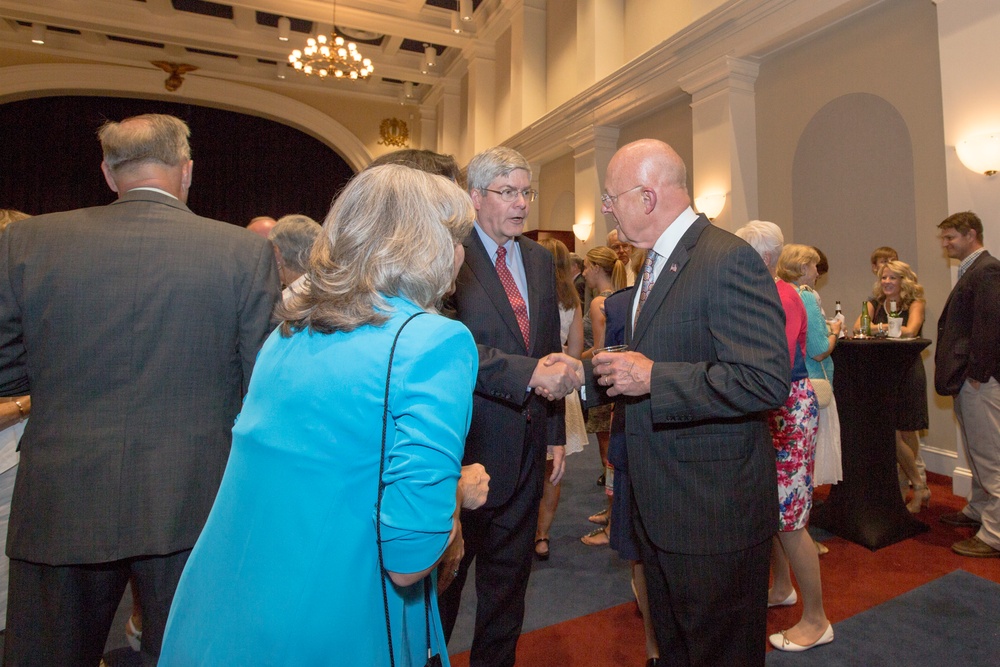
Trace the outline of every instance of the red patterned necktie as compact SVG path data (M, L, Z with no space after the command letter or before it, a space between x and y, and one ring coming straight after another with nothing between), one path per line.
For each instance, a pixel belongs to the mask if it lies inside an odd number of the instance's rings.
M529 348L529 324L527 306L506 263L506 255L507 251L504 246L498 246L495 267L513 310L520 328L526 348Z
M654 266L658 255L655 251L650 250L647 256L644 266L642 275L641 288L637 305L633 327L638 320L642 308L652 288L655 281L653 277Z

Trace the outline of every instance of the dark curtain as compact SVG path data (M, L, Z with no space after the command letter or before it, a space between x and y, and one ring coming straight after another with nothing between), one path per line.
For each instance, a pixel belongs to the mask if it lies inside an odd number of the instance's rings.
M111 203L116 197L106 184L99 168L102 157L95 131L108 119L117 120L144 113L163 113L177 116L189 124L194 172L188 204L196 214L244 226L255 216L268 215L276 218L289 213L303 213L322 223L333 199L354 173L337 153L313 137L280 123L245 114L187 104L126 98L63 96L24 100L0 105L0 143L5 149L0 174L0 208L13 208L32 215Z

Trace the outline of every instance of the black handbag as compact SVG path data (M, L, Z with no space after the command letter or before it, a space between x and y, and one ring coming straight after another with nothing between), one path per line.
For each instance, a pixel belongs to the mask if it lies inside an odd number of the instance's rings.
M376 509L376 532L381 580L389 653L389 663L391 667L395 666L391 629L391 623L388 604L381 536L381 503L385 485L382 480L384 471L390 382L392 363L397 342L404 327L413 319L423 313L414 313L401 325L394 338L389 357L385 389L385 398L382 425L381 450L379 472L379 485ZM423 582L424 587L427 659L424 667L441 667L442 663L440 655L436 654L432 655L430 632L430 609L431 603L430 576L426 576Z

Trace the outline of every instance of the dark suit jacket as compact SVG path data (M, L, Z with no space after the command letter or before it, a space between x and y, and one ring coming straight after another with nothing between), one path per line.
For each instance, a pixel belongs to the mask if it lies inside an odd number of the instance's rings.
M471 330L479 351L479 369L474 397L472 423L466 442L464 463L480 462L491 476L487 508L505 504L519 485L523 456L537 455L548 445L566 442L563 401L551 402L526 391L539 357L562 350L561 344L553 258L549 252L527 237L518 237L527 282L530 329L530 349L526 349L514 314L493 263L474 228L464 243L465 259L456 281L456 289L448 304L457 318ZM524 452L525 447L537 448L534 452Z
M939 318L938 325L937 347L935 353L935 388L940 395L957 395L967 378L986 383L992 376L1000 379L1000 261L984 251L972 264L954 286Z
M153 191L130 191L111 205L36 217L10 225L0 239L0 395L31 394L33 411L21 442L21 459L12 502L7 553L13 558L54 565L106 562L138 555L166 554L192 547L211 507L228 458L232 428L259 349L269 329L269 315L278 296L276 270L270 243L238 227L196 216L181 202Z
M625 399L627 452L637 509L651 541L663 551L691 554L717 554L748 548L776 533L778 506L775 458L765 412L784 404L789 392L789 368L782 307L774 283L759 255L747 244L700 216L666 260L634 328L627 322L626 334L629 347L654 361L649 396ZM603 389L596 385L588 362L588 404L601 401Z

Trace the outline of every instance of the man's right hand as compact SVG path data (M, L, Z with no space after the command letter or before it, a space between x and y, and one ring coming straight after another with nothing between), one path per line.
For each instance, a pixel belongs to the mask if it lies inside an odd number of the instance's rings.
M551 400L561 399L571 392L576 390L583 384L583 367L581 361L562 353L553 353L539 360L529 382L529 386L539 395Z
M458 486L459 498L459 504L462 508L471 510L479 508L487 501L490 477L482 464L474 463L462 467Z

